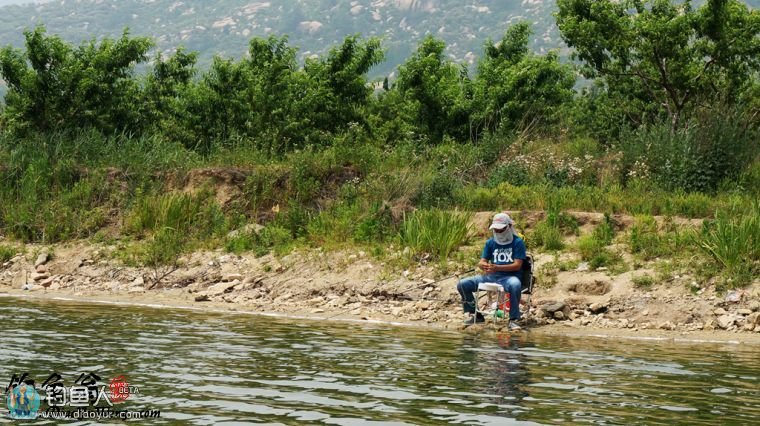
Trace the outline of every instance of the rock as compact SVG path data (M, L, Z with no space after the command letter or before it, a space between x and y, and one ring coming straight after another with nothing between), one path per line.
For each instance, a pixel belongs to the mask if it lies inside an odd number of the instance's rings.
M144 293L145 291L144 287L140 286L136 286L138 287L133 287L129 288L128 293Z
M753 312L757 312L760 311L760 301L751 301L748 306Z
M759 325L755 327L754 332L756 332L760 333L760 325Z
M589 271L590 267L589 263L587 262L581 262L576 269L576 271L581 272Z
M34 273L30 275L30 278L35 281L41 281L49 278L49 274L45 273Z
M605 302L597 302L599 303L594 303L589 306L589 310L593 313L596 314L601 313L607 311L609 305Z
M735 319L731 316L727 315L723 315L717 318L717 322L718 326L722 329L727 329L733 325L735 321Z
M46 264L49 261L50 257L49 253L45 252L44 252L39 255L34 264L35 268L38 266Z
M727 311L724 309L722 308L718 308L714 310L714 314L717 316L727 315Z
M47 288L50 287L55 280L57 278L54 276L52 277L51 277L41 281L39 284L43 287Z
M430 309L431 305L431 302L426 300L422 300L417 303L417 308L422 310L426 310Z
M431 284L435 282L435 280L428 278L423 278L422 280L424 284Z
M715 322L711 319L704 324L703 329L709 331L714 330L715 328Z
M223 276L222 279L223 282L231 282L237 280L237 281L241 281L244 279L243 278L242 274L235 273L231 273Z
M546 304L541 307L542 310L549 314L553 314L554 312L562 310L565 307L565 303L561 301L557 302L551 302Z
M674 330L676 327L673 323L669 321L665 321L665 322L659 324L658 328L666 330Z
M760 312L753 312L753 313L747 316L745 322L746 320L746 324L750 324L754 326L759 325L760 325Z
M210 296L217 296L223 294L228 293L232 291L233 287L239 283L237 280L232 282L224 282L213 285L201 293Z
M133 286L143 286L144 284L144 279L142 275L140 275L133 280L131 284Z
M403 308L401 307L395 307L391 309L391 315L397 317L401 315L403 311Z
M622 328L627 328L629 325L629 320L624 318L619 320L620 326Z
M321 313L325 312L325 310L320 308L316 308L316 309L311 310L311 313L315 314L317 313Z
M43 264L35 267L35 271L38 273L44 273L48 272L46 265Z
M204 294L200 294L195 297L195 302L201 302L208 301L210 300L208 295Z
M745 316L752 314L753 311L750 309L739 309L735 312L737 312L737 314Z
M49 289L52 290L59 290L61 287L60 283L56 282L54 282L50 285Z
M743 294L744 293L736 290L733 290L728 292L725 298L726 303L727 302L736 303L740 301L742 297Z
M262 230L264 229L264 226L254 223L252 224L248 224L238 229L232 231L227 234L227 237L231 239L244 235L258 234Z
M564 313L560 310L553 312L553 318L561 321L565 319L565 317Z

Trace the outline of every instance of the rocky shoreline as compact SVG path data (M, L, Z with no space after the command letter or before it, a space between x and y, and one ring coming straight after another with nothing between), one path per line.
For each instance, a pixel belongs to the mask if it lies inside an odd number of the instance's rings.
M0 267L0 293L17 297L32 296L50 299L64 297L79 300L105 300L115 302L280 314L329 319L349 319L462 329L460 299L455 287L456 276L438 277L439 267L429 265L392 275L384 264L364 254L326 253L319 249L307 252L296 252L278 259L271 255L259 258L214 252L197 252L187 256L176 271L126 267L109 255L107 248L85 242L46 250L38 248L39 254L15 257ZM551 288L538 287L531 298L529 311L523 306L525 327L531 331L544 330L560 333L564 330L601 331L627 335L666 336L700 335L704 338L760 343L760 289L758 284L720 296L709 290L694 295L684 287L661 286L644 291L631 287L625 276L609 277L602 273L572 271ZM472 327L467 330L503 330L504 321L492 324L490 319L485 325Z

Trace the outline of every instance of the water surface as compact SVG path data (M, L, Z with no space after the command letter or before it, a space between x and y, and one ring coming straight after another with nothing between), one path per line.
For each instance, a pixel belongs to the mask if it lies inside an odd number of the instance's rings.
M74 303L35 301L0 298L1 341L0 346L0 381L3 389L13 374L28 371L39 383L56 370L69 386L82 373L95 372L105 379L124 374L140 390L118 409L160 409L161 419L140 421L146 424L237 424L247 423L356 425L375 424L624 424L757 424L760 414L760 348L744 345L694 344L585 338L562 338L526 333L496 336L476 336L464 333L379 325L280 319L268 317ZM0 416L0 423L11 421Z

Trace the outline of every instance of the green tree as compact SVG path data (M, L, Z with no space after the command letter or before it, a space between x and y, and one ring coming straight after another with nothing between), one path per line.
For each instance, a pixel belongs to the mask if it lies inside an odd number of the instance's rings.
M444 57L445 43L428 35L421 43L415 53L399 69L399 76L392 90L397 90L407 101L411 102L415 111L415 125L421 133L428 135L433 143L440 142L446 134L462 140L469 137L469 129L471 94L471 84L466 67L454 64Z
M640 88L630 93L645 93L648 102L662 105L669 118L673 132L680 124L685 110L697 104L711 102L718 98L731 102L742 92L760 65L760 13L735 0L710 0L695 11L689 2L674 2L667 0L558 0L557 24L566 43L575 49L575 56L584 63L583 72L587 78L602 77L607 87L636 85Z
M137 102L139 87L133 76L134 66L145 61L152 42L146 38L130 38L127 29L118 40L106 38L98 42L92 39L75 49L58 37L46 35L45 27L38 27L32 31L25 31L26 52L9 46L0 50L0 72L8 85L9 91L6 97L6 122L16 130L30 130L47 131L71 128L93 128L106 132L134 130L139 121Z
M532 53L528 48L528 42L531 31L528 23L520 23L509 27L500 43L486 42L484 56L479 62L474 93L475 112L472 117L476 134L482 129L493 131L502 128L528 127L533 125L551 122L557 109L563 104L572 100L575 77L571 67L560 63L558 55L553 52L543 56Z

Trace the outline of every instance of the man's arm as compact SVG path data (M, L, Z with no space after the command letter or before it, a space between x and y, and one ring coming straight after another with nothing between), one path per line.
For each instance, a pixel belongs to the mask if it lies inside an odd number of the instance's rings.
M523 259L515 259L513 263L508 265L491 265L491 272L509 272L518 271L522 269Z

